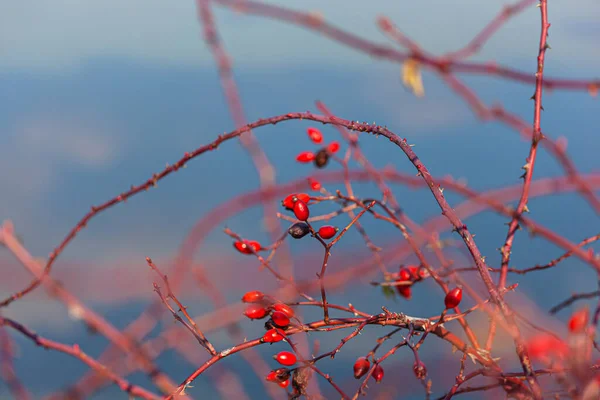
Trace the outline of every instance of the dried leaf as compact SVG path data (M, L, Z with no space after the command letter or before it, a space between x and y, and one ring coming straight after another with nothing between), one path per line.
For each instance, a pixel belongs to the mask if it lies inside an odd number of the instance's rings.
M409 89L418 97L424 97L424 88L423 86L419 62L411 58L406 61L403 65L402 70L402 76L403 84Z

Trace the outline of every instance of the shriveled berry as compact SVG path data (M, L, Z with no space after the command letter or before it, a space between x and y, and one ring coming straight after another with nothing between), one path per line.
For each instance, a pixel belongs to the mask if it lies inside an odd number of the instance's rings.
M255 304L249 304L244 312L245 316L251 319L260 319L264 318L267 314L267 309L259 305Z
M274 311L279 311L283 313L289 318L293 318L295 314L292 308L286 304L282 303L277 303L272 306L272 307Z
M294 365L297 361L297 358L295 354L291 352L285 351L283 351L278 353L278 354L273 356L274 359L281 364L286 366L290 366Z
M321 132L316 128L311 127L307 129L307 133L311 141L312 141L317 144L321 143L323 139L323 136Z
M445 300L444 299L446 309L451 309L457 307L460 303L462 299L462 289L458 287L449 291L446 295Z
M305 193L299 193L295 194L291 194L286 197L282 202L282 205L286 208L290 210L293 210L295 199L301 200L305 202L306 203L308 203L310 199L309 195Z
M327 225L321 227L318 232L320 237L324 239L329 239L335 236L339 230L339 228L332 226Z
M356 379L360 379L362 377L367 373L370 368L370 363L368 359L364 357L359 357L355 362L353 368L354 376Z
M374 369L372 375L373 379L377 382L375 383L380 383L384 376L384 371L381 365L377 364Z
M280 327L287 327L290 323L290 318L284 313L280 311L274 311L271 316L271 320L272 319L274 324Z
M317 168L324 168L327 164L329 160L329 154L327 150L326 149L322 149L314 155L314 163Z
M296 218L301 221L307 221L309 217L310 214L309 209L307 205L304 201L297 199L299 200L295 201L293 211Z
M327 151L332 154L337 152L340 148L340 144L336 141L332 141L327 147Z
M242 302L247 303L255 303L259 302L264 299L265 294L260 291L255 291L250 291L245 293L242 298Z
M274 328L269 330L264 334L262 338L263 342L267 343L271 343L278 342L284 340L285 336L283 331L279 329Z
M574 334L584 332L589 322L589 309L586 307L578 310L573 313L569 320L568 325L569 331Z
M288 232L293 238L298 239L302 238L311 232L310 231L309 225L304 222L298 222L290 227L288 231Z
M234 246L240 253L245 254L253 254L252 249L255 253L261 250L261 244L255 241L249 241L243 240L245 241L237 241L233 243Z
M315 191L319 191L321 188L322 187L320 182L311 178L308 179L308 180L312 190Z
M313 152L307 151L299 153L296 157L296 161L303 163L308 163L313 161L316 159L316 155Z

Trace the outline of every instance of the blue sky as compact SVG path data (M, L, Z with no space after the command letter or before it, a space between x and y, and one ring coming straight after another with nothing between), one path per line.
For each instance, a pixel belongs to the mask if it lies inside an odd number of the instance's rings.
M13 220L28 249L36 256L45 257L92 204L97 204L142 181L182 155L232 128L212 58L203 43L192 0L168 3L152 0L86 2L26 0L4 5L0 14L0 188L0 218ZM398 65L377 61L299 28L217 9L217 18L225 44L234 61L235 74L249 120L295 111L315 110L314 101L323 100L339 117L383 123L415 145L415 150L435 175L465 178L474 189L483 190L517 183L529 145L514 132L496 123L480 124L465 106L433 75L424 73L426 96L418 100L402 87ZM189 164L188 168L159 183L159 187L101 215L75 240L56 265L55 276L66 278L82 264L97 270L112 268L123 276L150 281L142 264L145 256L168 259L197 219L222 202L257 186L257 178L249 159L237 142L228 142L224 147ZM306 1L292 6L321 12L331 22L382 43L387 41L375 28L374 18L383 13L428 50L438 53L460 47L499 10L503 2L449 1L410 2ZM600 50L596 44L600 6L595 0L550 3L550 35L546 69L551 76L597 78ZM569 153L582 172L598 171L598 100L583 93L555 92L545 96L542 127L553 137L566 136ZM534 73L540 14L534 6L504 27L476 58L496 61ZM583 201L569 194L531 201L532 217L575 241L596 233L598 218ZM279 183L309 174L311 168L295 164L295 153L313 148L304 135L307 122L289 122L255 132L277 170ZM7 312L44 333L78 341L90 340L62 308L39 298L12 305ZM466 80L489 103L502 102L506 108L531 121L531 86L479 77ZM498 248L506 234L504 219L487 213L467 221L489 262L498 264ZM521 233L514 250L515 266L526 267L561 254L555 248ZM392 165L402 172L414 172L405 157L382 140L365 137L361 144L377 167ZM108 304L90 295L92 304L109 313L116 323L125 324L153 294L149 285L147 292ZM571 278L555 289L552 302L577 290L595 290L595 279L589 269L574 260L564 264ZM414 220L421 221L440 213L427 192L397 189L403 205ZM564 276L562 271L517 279L526 294L546 310L551 303L546 284ZM256 221L261 212L257 207L224 223L243 234L265 235ZM230 241L218 230L212 233L197 259L214 261L221 252L231 255ZM543 151L536 172L536 177L562 175L556 163ZM436 313L424 290L405 309L414 313ZM223 284L241 260L232 255L219 278ZM385 243L391 231L373 224L374 239ZM365 305L375 311L385 300L375 291ZM24 364L40 355L23 341ZM16 267L5 253L0 255L0 269ZM348 236L345 249L357 248L360 236ZM36 373L20 368L25 380L33 384ZM7 294L18 286L0 282L0 293ZM342 304L352 298L350 290L336 295ZM328 138L339 138L334 128L323 128ZM180 377L190 370L170 365ZM48 390L50 382L38 382L38 391ZM312 247L298 244L294 252L309 251ZM91 339L89 346L99 350L102 343ZM195 302L196 310L208 308L203 302ZM448 195L454 205L460 198ZM235 291L230 300L240 298Z

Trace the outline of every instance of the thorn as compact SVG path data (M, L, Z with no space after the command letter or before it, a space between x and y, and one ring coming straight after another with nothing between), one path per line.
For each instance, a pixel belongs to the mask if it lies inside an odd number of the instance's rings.
M523 212L525 212L529 213L530 211L527 205L524 205L523 210Z

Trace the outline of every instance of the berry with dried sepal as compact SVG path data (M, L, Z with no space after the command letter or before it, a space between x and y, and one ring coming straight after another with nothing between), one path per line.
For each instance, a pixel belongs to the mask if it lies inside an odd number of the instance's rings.
M301 221L307 221L309 217L310 214L309 209L307 205L304 201L298 199L294 202L294 206L293 211L296 218Z
M255 241L249 241L243 240L245 241L237 241L233 243L234 246L240 253L245 254L251 254L254 252L252 251L257 252L261 250L261 244Z
M257 303L263 300L265 296L261 291L254 290L256 291L250 291L245 293L242 298L242 302L247 303Z
M307 129L307 133L311 141L317 144L321 143L323 140L323 136L321 132L316 128L311 127Z
M284 381L278 383L278 384L281 388L285 388L284 389L288 387L290 382L289 378Z
M323 168L328 164L329 158L329 153L326 149L322 149L314 155L314 163L317 168Z
M274 359L281 364L286 366L290 366L294 365L297 361L297 358L295 354L291 352L285 351L283 351L278 353L278 354L273 356Z
M353 368L354 376L356 379L360 379L362 377L368 372L370 368L370 364L369 360L365 357L359 357L355 362Z
M381 365L377 364L374 369L372 375L373 379L377 382L375 383L380 383L384 376L384 371Z
M298 193L296 194L291 194L287 196L283 201L282 199L282 206L289 210L293 210L295 200L301 200L306 203L308 203L310 199L309 195L305 193Z
M298 222L290 227L288 231L288 232L293 238L298 239L302 238L311 232L310 231L309 225L304 222Z
M312 152L308 151L305 151L300 153L296 156L296 160L301 163L308 163L313 161L316 159L316 155Z
M332 226L327 225L321 227L318 232L322 239L330 239L336 235L339 230L339 228Z
M278 326L283 328L288 326L290 323L290 318L284 313L280 311L274 311L271 316L271 318L274 324Z
M460 303L462 299L462 288L458 287L451 290L446 294L444 302L445 304L445 308L448 309L456 308Z
M244 315L250 319L260 319L265 318L268 312L265 308L259 305L255 304L249 304L244 312Z

